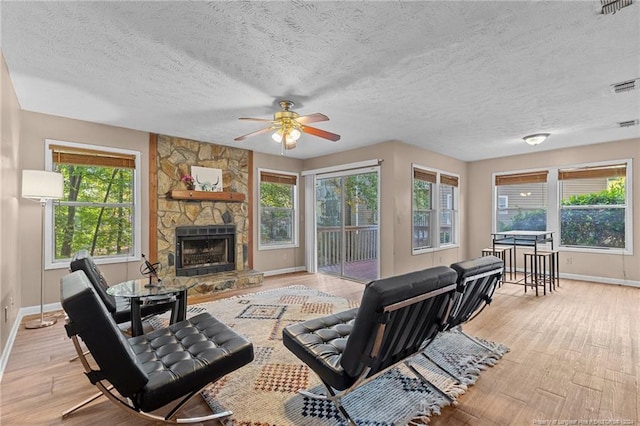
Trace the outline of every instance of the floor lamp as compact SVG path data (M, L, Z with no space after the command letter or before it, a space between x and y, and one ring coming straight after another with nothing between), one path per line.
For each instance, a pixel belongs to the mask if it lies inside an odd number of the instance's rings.
M55 324L57 320L54 318L49 318L45 319L43 307L44 303L44 278L45 256L45 208L48 200L59 199L63 197L63 178L62 174L50 171L34 170L23 170L22 175L22 197L32 200L40 202L42 208L41 211L42 226L41 239L41 256L42 261L40 274L41 288L40 313L40 319L29 321L25 323L25 328L32 329L47 327Z

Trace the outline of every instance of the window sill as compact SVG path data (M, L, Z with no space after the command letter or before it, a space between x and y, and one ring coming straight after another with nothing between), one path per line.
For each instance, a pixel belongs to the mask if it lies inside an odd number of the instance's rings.
M449 244L447 245L446 245L434 248L414 249L412 249L412 255L418 255L425 254L452 249L459 248L459 244Z
M97 258L93 258L94 262L99 265L104 264L116 264L121 263L140 262L142 258L139 256L126 256L121 257L113 257ZM72 259L64 260L53 262L47 261L45 266L45 270L68 269Z
M259 251L270 250L285 249L289 249L298 248L298 244L283 244L281 245L259 245L258 249Z
M616 249L598 248L578 247L564 246L560 246L559 250L563 252L584 253L604 255L616 255L633 256L633 250L625 249Z

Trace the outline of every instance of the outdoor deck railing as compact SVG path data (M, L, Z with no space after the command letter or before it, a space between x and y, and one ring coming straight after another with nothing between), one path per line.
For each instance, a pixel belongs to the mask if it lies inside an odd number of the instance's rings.
M378 251L378 226L345 226L345 254L344 259L345 263L367 260L376 259ZM317 237L318 245L318 266L333 265L341 262L340 255L342 244L341 239L342 231L341 227L325 227L317 226L318 233Z

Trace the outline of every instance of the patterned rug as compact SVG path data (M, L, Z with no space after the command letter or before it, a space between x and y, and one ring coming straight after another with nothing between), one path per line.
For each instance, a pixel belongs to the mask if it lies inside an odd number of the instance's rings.
M289 324L349 309L358 305L341 298L303 286L292 286L266 291L190 306L187 315L191 316L206 311L249 339L254 344L255 360L211 385L203 393L203 397L214 410L233 410L233 414L224 425L267 426L333 426L346 424L331 402L309 399L297 393L300 388L323 394L324 389L316 375L282 345L282 330ZM429 416L439 414L442 407L449 405L449 401L421 381L403 365L389 371L348 395L342 400L345 407L359 425L377 426L407 424L427 424ZM495 352L484 349L456 330L439 335L426 350L429 357L463 380L459 384L421 355L414 358L414 365L427 379L454 399L466 391L467 386L475 382L483 369L496 363L508 349L499 343L481 341ZM153 327L166 326L166 317L153 322Z

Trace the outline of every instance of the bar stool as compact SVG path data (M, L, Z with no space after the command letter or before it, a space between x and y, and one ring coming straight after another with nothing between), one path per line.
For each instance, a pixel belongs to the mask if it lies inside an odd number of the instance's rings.
M486 248L482 249L482 257L491 255L495 256L499 258L503 261L504 270L506 275L507 267L507 258L509 262L508 268L509 274L509 279L513 282L515 260L513 254L513 248L510 246L497 246L494 248ZM504 274L503 277L499 282L504 282Z
M547 283L551 292L556 289L556 284L559 280L559 254L558 250L538 250L535 252L524 252L524 276L525 294L527 290L527 284L535 288L537 297L539 295L538 288L542 284L543 290L543 295L546 295ZM527 280L531 277L531 281Z
M550 289L551 292L551 286L553 286L553 290L556 290L556 287L560 287L559 280L559 263L560 265L559 256L559 250L555 249L551 250L537 250L538 255L543 254L550 257L549 267Z

